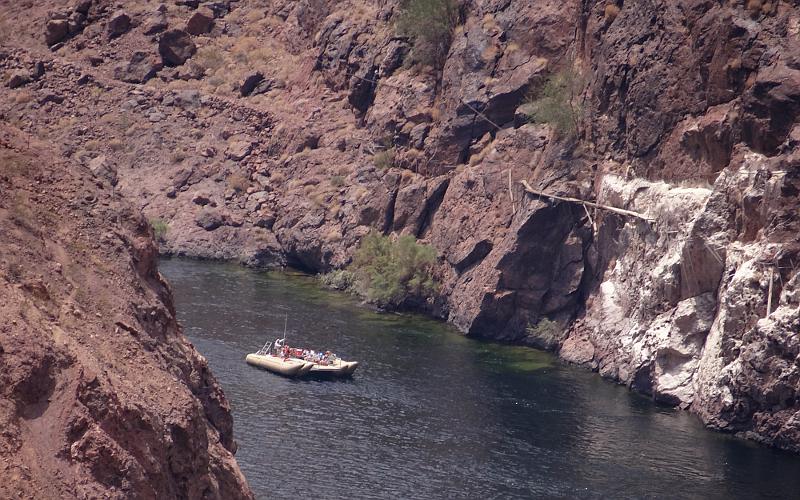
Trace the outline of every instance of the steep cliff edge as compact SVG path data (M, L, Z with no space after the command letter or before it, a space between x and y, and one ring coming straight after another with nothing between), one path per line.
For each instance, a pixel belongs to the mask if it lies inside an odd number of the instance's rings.
M64 155L97 171L112 169L119 175L119 188L164 228L162 252L236 260L259 266L291 264L315 272L346 266L361 238L370 231L414 235L436 247L441 295L428 308L470 335L542 346L666 403L690 408L710 425L796 451L800 450L797 281L798 119L800 112L800 14L795 3L780 1L618 1L474 0L459 3L459 16L443 66L435 70L407 64L412 42L395 31L398 1L277 0L272 2L132 2L122 14L105 1L53 4L50 12L30 10L20 3L4 7L4 18L20 21L1 63L7 77L1 113L24 128L62 146ZM569 140L546 124L527 123L523 116L524 98L560 69L572 67L582 75L577 133ZM652 222L525 193L521 179L537 189L640 212ZM558 322L564 330L536 329L543 317Z
M176 321L170 291L156 270L157 253L149 226L140 213L111 189L109 172L97 176L81 166L66 162L36 139L4 125L0 129L0 230L3 234L0 263L0 420L3 430L0 440L0 495L5 498L221 498L253 498L234 458L235 447L229 404L203 359L184 337Z

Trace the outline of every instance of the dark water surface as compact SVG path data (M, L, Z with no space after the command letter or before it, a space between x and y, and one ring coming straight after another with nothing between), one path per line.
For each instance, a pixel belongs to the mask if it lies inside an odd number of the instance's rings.
M494 345L463 338L446 325L420 317L377 314L359 306L352 298L320 289L311 277L281 273L259 273L230 265L166 259L159 267L173 285L179 316L190 339L207 358L233 406L239 463L258 498L640 498L798 498L800 494L800 458L709 431L688 413L662 408L587 371L559 364L551 355L524 348ZM285 314L289 316L289 344L330 349L362 363L351 381L288 380L244 364L244 356L282 333Z

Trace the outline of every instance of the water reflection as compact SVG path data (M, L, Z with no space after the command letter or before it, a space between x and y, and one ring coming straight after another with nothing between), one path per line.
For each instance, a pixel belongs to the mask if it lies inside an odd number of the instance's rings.
M380 315L358 305L352 298L320 289L314 280L297 274L257 273L231 265L169 260L160 265L173 286L179 315L189 337L206 357L232 403L239 450L236 456L253 489L263 498L312 495L324 498L501 498L561 497L582 498L794 498L800 490L800 461L797 457L707 431L689 414L662 408L590 373L563 365L547 354L523 348L482 343L463 338L442 323L414 316ZM242 359L269 338L281 335L288 313L290 343L333 349L346 358L362 362L352 381L287 380L247 366Z

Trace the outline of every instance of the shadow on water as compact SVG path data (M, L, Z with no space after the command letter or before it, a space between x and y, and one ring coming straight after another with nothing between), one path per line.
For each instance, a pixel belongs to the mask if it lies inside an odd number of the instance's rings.
M360 306L355 298L321 289L314 279L296 273L256 272L233 265L168 259L159 266L173 286L179 316L190 339L207 358L232 404L239 450L236 457L259 498L281 498L306 494L324 498L515 498L548 497L593 498L796 498L800 487L800 458L705 430L697 419L685 412L654 406L652 402L583 370L561 364L549 354L521 347L492 344L466 339L444 323L412 315L379 314ZM285 315L289 316L289 344L334 350L344 358L362 363L352 378L339 381L282 378L246 365L243 356L283 333Z

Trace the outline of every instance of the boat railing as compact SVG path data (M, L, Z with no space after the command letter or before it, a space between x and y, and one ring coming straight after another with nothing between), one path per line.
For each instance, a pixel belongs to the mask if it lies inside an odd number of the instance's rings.
M264 356L269 354L272 347L272 342L268 341L256 354Z

